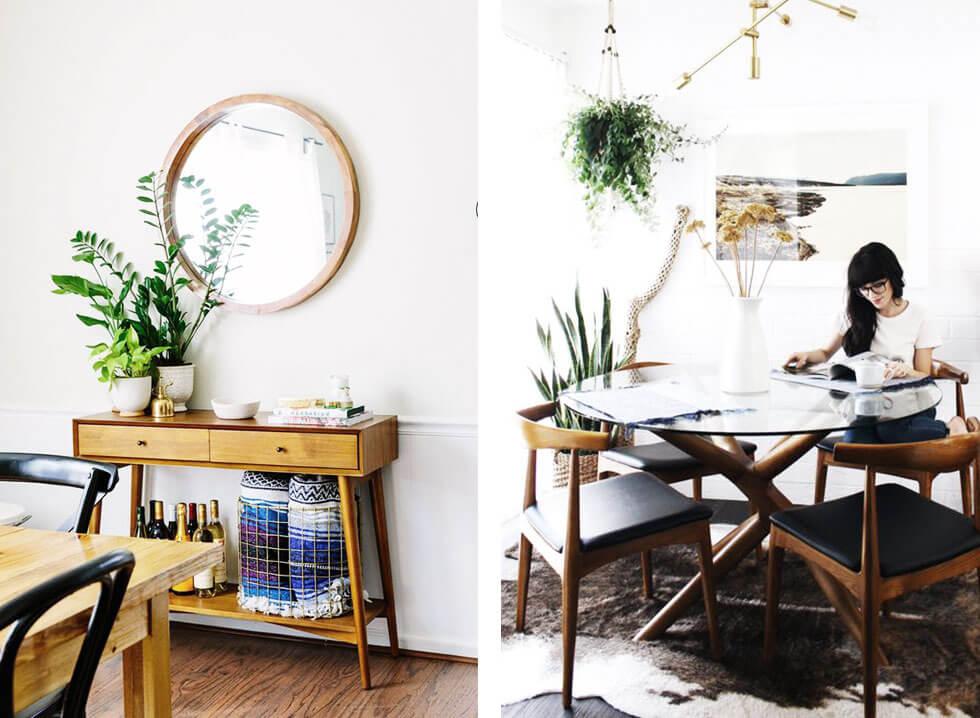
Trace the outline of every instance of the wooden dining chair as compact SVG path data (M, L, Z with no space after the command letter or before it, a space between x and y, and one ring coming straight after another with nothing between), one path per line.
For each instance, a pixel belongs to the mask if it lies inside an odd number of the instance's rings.
M0 608L0 631L9 628L0 648L0 718L73 718L85 716L85 709L94 676L123 599L135 564L135 558L130 551L120 550L105 554L73 568L26 591ZM88 622L88 626L68 685L19 712L14 713L14 673L17 654L26 635L40 618L55 605L78 591L95 584L100 584L100 592Z
M100 520L100 500L114 488L118 481L118 471L115 465L88 461L71 457L39 454L15 453L0 453L0 482L10 482L61 486L79 489L83 493L73 516L59 530L81 533L98 532Z
M579 452L606 450L609 445L609 433L563 429L539 423L554 416L555 403L548 403L520 411L524 439L529 450L520 542L516 616L516 631L524 632L532 546L559 575L562 586L562 626L563 658L562 701L565 709L570 708L580 580L591 572L622 557L648 551L654 547L694 544L698 549L712 656L719 657L721 649L717 621L709 522L712 510L689 499L648 472L633 472L580 486ZM538 497L536 481L537 451L542 450L571 451L570 476L567 488Z
M843 463L834 458L834 446L844 438L840 434L824 438L818 445L815 482L814 503L821 503L825 497L828 468L833 467L860 469L865 467ZM941 360L933 360L931 376L936 379L954 381L955 391L956 416L966 419L963 386L969 383L969 374ZM920 494L928 499L932 497L932 485L938 474L927 471L916 471L908 467L896 466L883 472L889 475L912 480L918 483ZM959 471L963 512L968 517L971 513L971 493L969 465L954 468L953 471Z
M654 474L665 483L672 484L690 480L692 484L692 496L695 501L703 500L703 478L716 473L682 450L664 441L657 441L652 443L614 447L599 454L598 473L600 478L612 475L619 475L642 471ZM649 553L640 555L644 595L647 599L652 597L652 573ZM622 367L620 371L637 370L651 367L670 366L667 362L633 362ZM754 460L757 445L751 442L739 440L739 444L750 460ZM761 545L756 553L758 559L763 557ZM754 508L750 505L750 513L754 513Z
M895 483L876 486L876 475L902 469L933 473L948 472L977 461L980 448L980 433L972 432L939 440L893 445L836 444L834 459L845 464L866 467L865 491L819 504L773 513L771 522L764 657L769 662L775 654L776 621L782 563L787 549L827 571L857 599L861 610L861 621L865 716L875 716L880 610L884 602L937 582L976 570L980 587L980 499L975 498L973 520ZM973 471L974 498L978 496L978 475Z

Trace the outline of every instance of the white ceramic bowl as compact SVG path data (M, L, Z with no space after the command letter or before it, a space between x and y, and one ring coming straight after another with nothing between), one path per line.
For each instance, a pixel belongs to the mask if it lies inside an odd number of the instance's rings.
M254 417L259 409L260 401L252 401L246 402L222 399L212 399L211 404L215 413L219 418L226 419L248 419Z

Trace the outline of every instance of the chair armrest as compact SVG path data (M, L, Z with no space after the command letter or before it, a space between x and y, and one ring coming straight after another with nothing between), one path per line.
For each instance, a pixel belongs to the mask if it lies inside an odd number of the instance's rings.
M964 385L969 383L969 374L966 372L948 363L941 360L934 359L932 363L932 378L951 380L959 384Z

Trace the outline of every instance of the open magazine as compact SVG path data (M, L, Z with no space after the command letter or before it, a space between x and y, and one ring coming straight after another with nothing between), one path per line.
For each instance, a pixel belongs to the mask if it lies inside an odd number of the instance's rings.
M806 366L799 370L793 365L788 365L778 369L773 369L771 374L774 379L852 393L867 390L857 385L854 366L861 362L870 361L885 364L890 361L887 357L868 351L835 361ZM887 379L882 386L887 387L917 382L921 378L911 377Z

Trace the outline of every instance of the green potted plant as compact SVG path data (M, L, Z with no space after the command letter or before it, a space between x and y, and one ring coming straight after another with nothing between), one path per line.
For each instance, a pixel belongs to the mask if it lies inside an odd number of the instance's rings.
M99 343L91 347L91 357L98 357L92 366L99 376L99 381L109 384L112 399L121 416L141 416L151 399L153 359L168 350L165 346L149 348L142 346L133 327L127 326L116 331L111 343Z
M588 104L570 114L563 142L563 155L567 157L578 181L585 188L584 200L592 228L598 230L604 215L620 203L631 207L646 224L652 224L656 196L655 183L659 165L666 160L677 162L683 161L683 149L687 146L706 142L685 132L685 126L670 123L653 108L653 96L608 98L587 94Z
M188 350L211 311L222 304L219 299L229 274L237 268L232 261L241 258L258 218L258 211L244 203L223 217L219 217L214 197L202 178L188 176L180 178L181 186L198 191L201 203L202 253L206 261L196 267L202 286L202 298L195 310L188 311L180 299L191 287L192 281L180 273L179 254L191 235L183 235L174 242L168 241L165 226L172 212L172 199L167 193L163 176L155 171L138 179L140 212L150 218L143 220L160 235L155 245L161 249L161 258L155 261L152 273L136 286L133 307L135 317L133 324L142 343L149 345L167 345L167 350L155 363L160 382L164 382L177 412L185 412L194 387L194 364L188 360Z
M556 403L555 425L561 428L600 431L600 424L568 410L559 403L559 395L571 386L592 377L607 374L617 370L626 363L626 359L619 356L612 340L611 303L608 290L603 288L601 315L597 321L594 315L591 326L587 323L582 308L579 285L575 285L573 313L562 311L552 298L552 307L561 335L564 339L564 352L560 360L556 353L551 326L536 322L538 339L548 361L546 369L530 370L540 394L545 400ZM570 469L570 453L557 451L554 455L554 467L553 482L556 487L567 486ZM583 484L597 480L598 455L580 452L580 479Z

